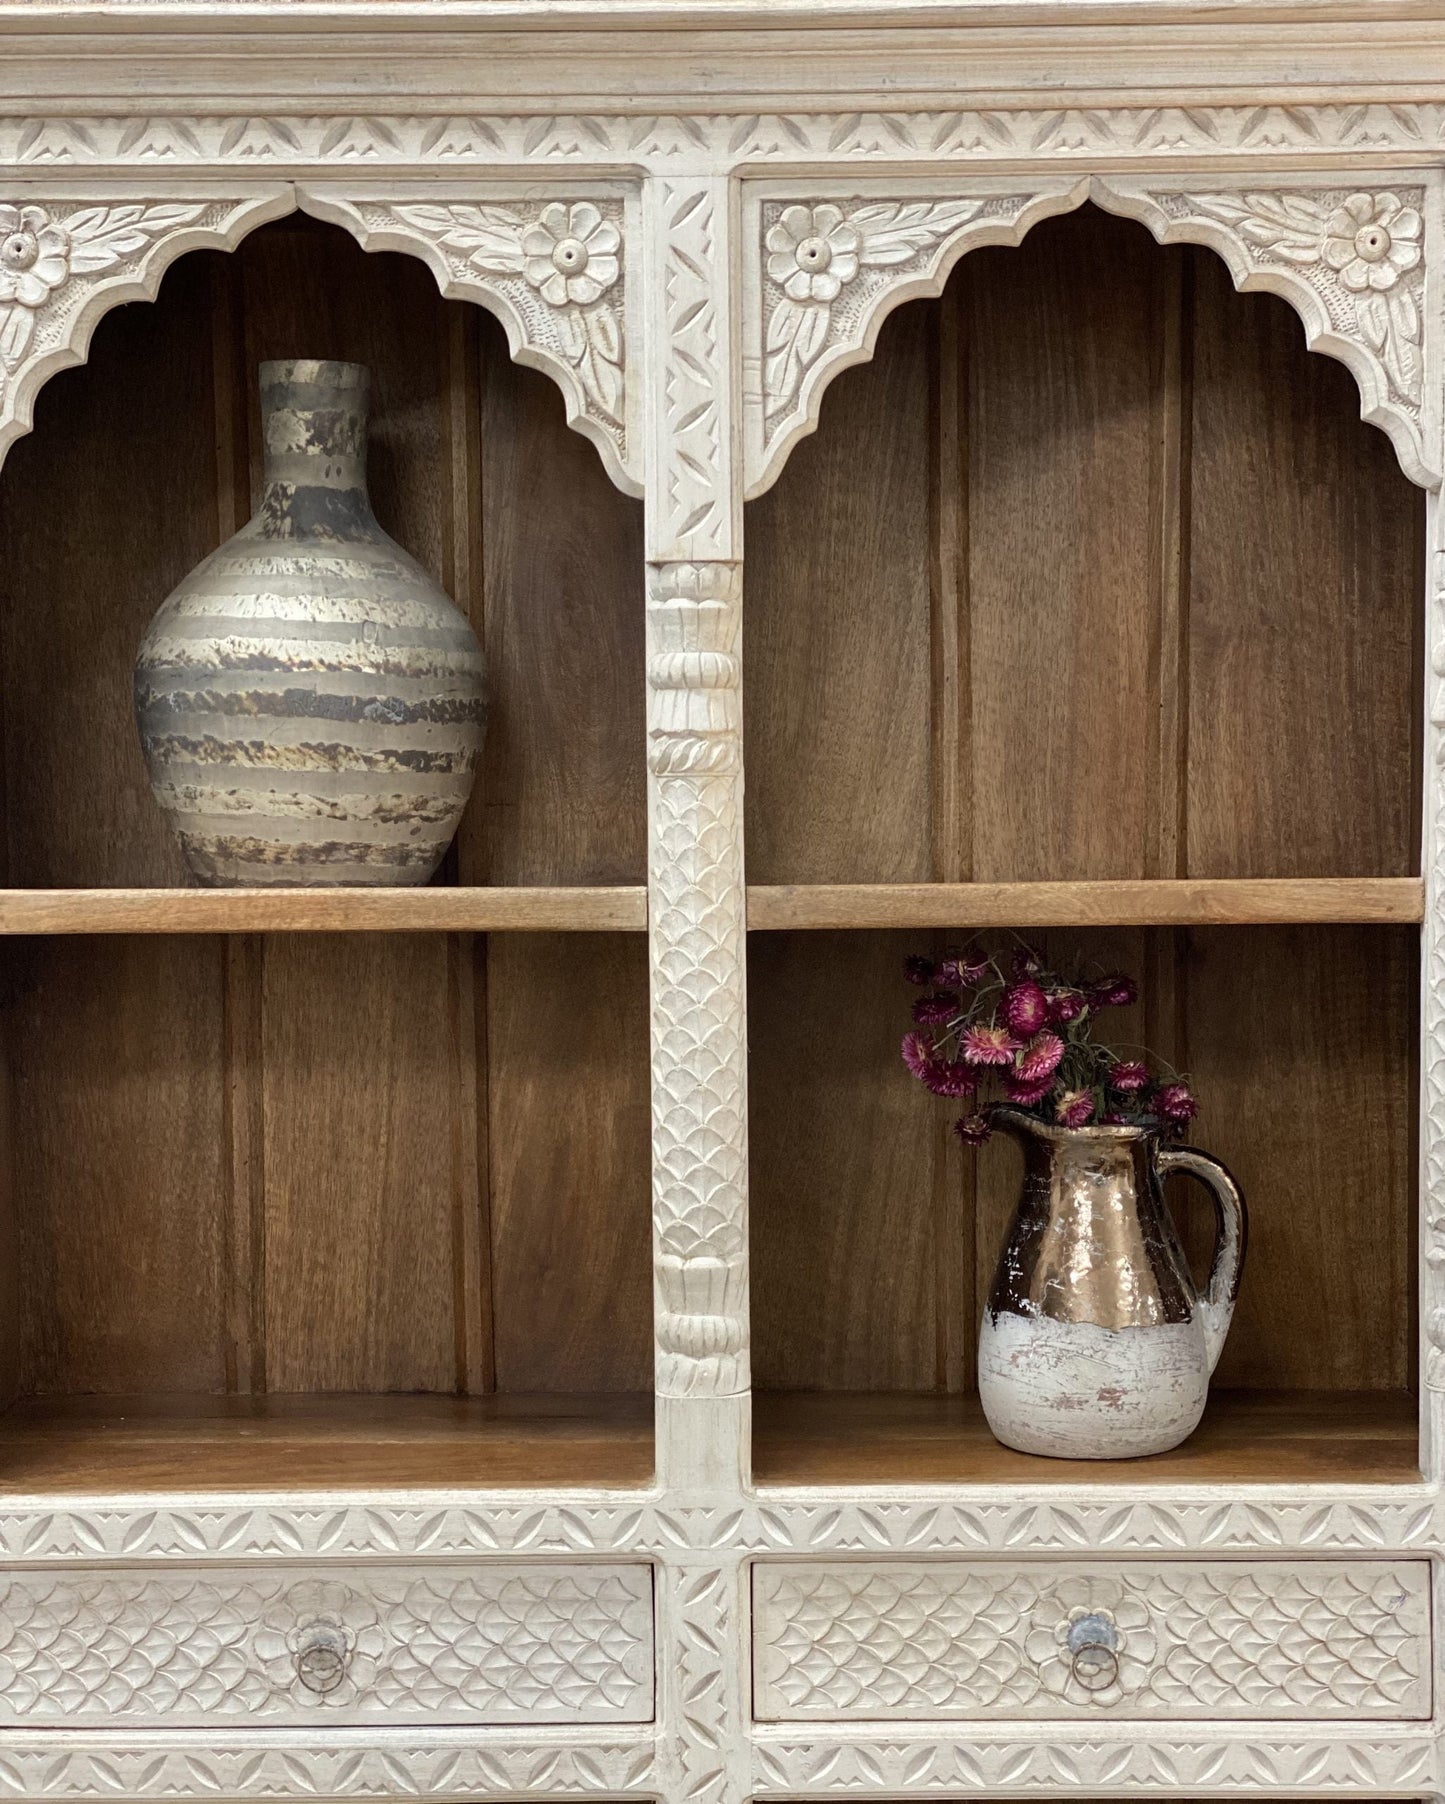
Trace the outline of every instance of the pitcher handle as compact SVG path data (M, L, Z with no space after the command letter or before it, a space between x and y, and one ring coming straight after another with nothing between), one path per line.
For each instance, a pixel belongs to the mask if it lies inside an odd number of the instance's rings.
M1247 1243L1247 1213L1242 1193L1228 1169L1218 1160L1193 1147L1161 1147L1157 1154L1157 1168L1162 1176L1176 1171L1196 1178L1210 1191L1216 1211L1216 1244L1208 1282L1199 1304L1211 1374L1221 1354L1238 1296Z

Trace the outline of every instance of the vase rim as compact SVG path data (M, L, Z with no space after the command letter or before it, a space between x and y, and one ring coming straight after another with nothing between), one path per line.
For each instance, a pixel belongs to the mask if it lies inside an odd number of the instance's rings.
M263 361L259 366L259 380L263 389L279 385L305 384L323 386L335 390L364 396L369 388L370 374L367 365L330 359L280 359Z
M1161 1125L1158 1121L1121 1124L1097 1123L1076 1127L1044 1120L1020 1107L1005 1103L993 1104L991 1113L995 1120L1016 1122L1040 1138L1054 1140L1091 1140L1099 1142L1122 1142L1161 1136Z

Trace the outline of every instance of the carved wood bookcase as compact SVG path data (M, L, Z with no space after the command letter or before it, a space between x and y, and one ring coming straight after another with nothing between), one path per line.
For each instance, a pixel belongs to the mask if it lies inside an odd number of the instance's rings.
M676 7L625 0L358 0L358 4L4 2L0 23L0 452L28 433L47 379L83 359L104 314L156 294L170 265L300 213L426 264L443 294L496 315L515 359L548 376L619 490L643 500L656 1469L651 1485L108 1487L0 1496L0 1795L31 1798L592 1798L698 1804L811 1798L1445 1796L1445 1761L1431 1614L1445 1547L1445 738L1445 545L1436 497L1445 460L1445 21L1413 0L704 0ZM744 880L743 505L775 484L841 370L871 358L885 318L906 301L941 295L959 260L1088 204L1222 257L1236 288L1283 297L1315 350L1344 363L1409 480L1427 492L1421 865L1357 907L1300 886L1301 918L1422 922L1419 1127L1419 1475L1145 1479L1113 1466L1083 1478L753 1482L749 1319L747 933L784 895L749 897ZM1089 895L1083 922L1292 918L1257 885L1203 899L1183 881L1177 897ZM1097 1695L1074 1682L1059 1631L1081 1607L1108 1615L1120 1638L1118 1672ZM878 921L925 927L1007 918L1007 899L950 897ZM267 926L216 898L175 897L172 932L204 904L209 931ZM607 223L620 243L573 276L552 253ZM1 910L10 933L64 932L13 889ZM43 904L96 932L96 899ZM477 895L447 927L496 925Z

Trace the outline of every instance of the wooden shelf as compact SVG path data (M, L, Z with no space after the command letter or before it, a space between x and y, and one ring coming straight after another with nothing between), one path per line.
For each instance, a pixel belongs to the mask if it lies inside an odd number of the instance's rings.
M946 884L942 883L751 886L748 891L748 927L752 930L899 928L1063 927L1321 923L1406 924L1423 920L1425 886L1417 876L1380 878L1214 879Z
M993 1440L976 1397L883 1393L763 1393L754 1398L753 1468L758 1485L830 1485L1110 1483L1171 1484L1258 1483L1409 1484L1419 1482L1416 1402L1405 1393L1223 1392L1213 1395L1200 1428L1181 1448L1140 1460L1108 1462L1055 1460L1016 1453Z
M641 885L606 887L456 887L309 889L0 889L0 934L351 932L645 931L647 923L646 889Z
M644 1487L652 1481L653 1463L652 1405L650 1396L514 1396L461 1399L434 1395L229 1397L154 1395L138 1397L67 1397L24 1400L0 1417L0 1494L95 1491L319 1489L449 1487L467 1488Z

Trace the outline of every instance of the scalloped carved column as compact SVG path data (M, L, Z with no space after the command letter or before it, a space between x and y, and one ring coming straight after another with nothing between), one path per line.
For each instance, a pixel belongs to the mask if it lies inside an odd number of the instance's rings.
M697 1408L668 1412L659 1423L659 1457L680 1485L737 1484L743 1474L748 1360L746 1241L746 1064L741 712L741 475L736 450L731 361L732 193L723 179L666 176L647 183L644 206L647 367L648 732L653 990L654 1204L658 1391L662 1399L732 1399L725 1429Z

